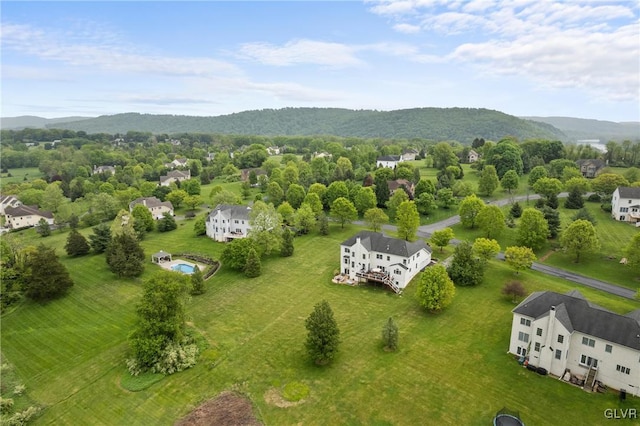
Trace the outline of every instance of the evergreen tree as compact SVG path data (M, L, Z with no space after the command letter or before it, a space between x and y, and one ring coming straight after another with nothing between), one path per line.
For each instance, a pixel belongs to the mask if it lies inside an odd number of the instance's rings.
M595 218L589 211L589 210L583 207L579 210L576 213L572 218L573 221L581 219L586 220L590 222L595 226L597 222Z
M568 209L582 209L584 206L584 200L581 192L579 188L575 187L569 192L567 199L565 200L564 207Z
M89 240L91 248L95 253L102 253L106 251L108 246L111 241L111 231L110 227L105 222L96 226L93 230L93 234L89 235Z
M144 270L144 262L145 258L144 251L135 237L128 233L122 233L113 237L106 251L106 261L111 271L120 277L124 277L128 278L140 276Z
M79 225L79 219L77 215L73 213L72 213L69 218L69 225L71 229L77 229Z
M522 213L522 208L520 204L517 201L513 203L510 210L510 216L514 217L512 218L517 218L521 217Z
M73 256L84 255L90 252L90 247L85 237L81 234L73 227L68 235L67 241L65 246L65 250L69 256Z
M35 227L37 233L41 235L42 237L46 237L51 235L51 228L48 222L43 218L39 220L39 221Z
M390 197L390 193L386 177L383 173L376 173L374 182L375 184L375 192L377 203L377 207L384 208Z
M385 324L382 331L382 340L384 344L384 348L388 350L395 351L398 346L398 328L391 316Z
M453 259L447 270L449 276L456 286L475 286L481 284L483 279L486 263L483 259L476 258L473 254L472 245L467 241L462 241L455 249Z
M74 285L67 270L59 260L53 248L49 248L41 244L27 258L25 268L30 271L24 278L24 289L25 295L31 299L39 301L49 300L64 294Z
M162 218L158 220L157 227L159 232L165 232L177 229L177 225L175 220L171 214L167 212L164 212Z
M544 206L541 210L546 221L548 226L549 233L548 238L555 239L558 235L560 230L561 224L559 213L557 210L555 210L548 206Z
M558 196L555 194L551 194L546 200L545 202L546 206L547 206L554 210L558 208L559 204Z
M285 229L283 233L283 239L281 249L281 257L287 257L292 256L294 252L294 247L293 243L294 237L294 232L289 229Z
M318 218L319 230L320 234L323 235L329 235L329 223L327 215L323 213L321 213Z
M340 341L339 337L340 332L334 317L333 312L328 302L325 300L315 305L314 310L306 320L305 325L308 333L305 346L309 355L316 364L321 365L326 364L332 360L337 352Z
M253 278L257 277L261 275L261 262L257 252L255 249L251 248L248 253L246 263L244 269L245 276L249 278Z
M205 289L203 276L202 272L199 267L196 267L190 277L191 281L191 289L190 293L193 295L200 295L205 293Z

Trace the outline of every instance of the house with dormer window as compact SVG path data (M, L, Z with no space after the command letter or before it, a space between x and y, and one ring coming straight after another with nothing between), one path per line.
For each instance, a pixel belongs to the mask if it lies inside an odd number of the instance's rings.
M513 315L509 352L527 359L530 365L543 368L551 374L565 379L573 375L579 377L582 385L586 389L593 389L597 382L618 390L625 390L636 395L640 394L640 308L625 315L617 314L586 300L579 291L575 290L565 294L548 291L534 292L523 301L512 311Z
M431 251L424 241L409 242L404 240L388 237L380 233L369 231L362 231L341 244L340 251L340 272L354 282L362 282L371 281L383 283L391 288L397 293L401 293L411 280L431 262Z

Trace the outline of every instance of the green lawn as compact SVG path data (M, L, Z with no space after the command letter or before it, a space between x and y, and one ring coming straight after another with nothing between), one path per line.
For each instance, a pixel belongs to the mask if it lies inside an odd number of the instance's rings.
M3 185L11 183L21 183L28 180L29 181L33 180L37 178L44 178L44 176L37 166L32 168L9 169L8 173L4 173L0 174L0 183ZM7 176L10 174L12 176Z
M119 384L125 372L126 339L134 320L134 306L141 293L140 280L117 280L106 268L103 255L92 255L77 259L68 259L61 248L67 235L56 233L42 242L56 245L76 284L67 297L45 304L25 303L2 317L1 349L27 387L28 396L48 408L36 424L172 424L199 403L225 390L236 390L250 398L260 419L267 425L319 424L489 424L493 414L504 406L518 410L527 424L557 424L565 418L567 424L595 424L602 421L604 408L640 408L640 400L632 397L622 404L614 393L593 395L550 378L526 371L507 352L513 305L499 294L504 282L519 278L529 291L549 289L566 293L573 285L528 271L517 277L500 262L492 262L481 288L459 288L451 308L437 316L422 312L414 298L415 282L401 297L378 288L340 286L329 281L339 264L338 244L358 230L354 225L343 230L332 225L330 236L305 236L295 240L296 252L292 258L274 257L263 262L263 276L250 280L224 268L207 283L207 294L192 298L188 308L189 320L208 341L207 359L192 369L169 377L139 392L128 392ZM305 335L304 320L321 299L329 300L341 331L342 344L337 359L327 367L316 367L306 358L303 346ZM224 245L192 236L192 222L181 222L177 231L150 234L143 243L147 254L163 249L170 252L199 251L218 256ZM304 404L284 409L268 404L263 395L273 387L281 387L294 381L309 385L310 393ZM622 313L639 308L640 303L607 295L590 289L580 289L590 300ZM393 316L400 330L399 351L393 354L382 351L380 331L389 316ZM143 279L157 269L149 262Z

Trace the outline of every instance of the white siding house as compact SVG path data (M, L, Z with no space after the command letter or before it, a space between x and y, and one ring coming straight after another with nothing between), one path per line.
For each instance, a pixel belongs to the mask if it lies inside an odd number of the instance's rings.
M376 161L376 166L379 167L384 167L394 169L399 163L403 161L402 156L398 155L388 155L386 156L378 157Z
M614 192L612 198L612 209L611 213L613 218L619 221L624 221L634 223L636 223L636 226L640 225L640 188L634 187L618 187Z
M129 205L129 209L131 213L134 207L138 204L144 205L151 213L154 219L161 219L165 213L169 213L172 217L174 214L174 209L172 204L170 201L166 201L162 202L158 198L154 197L144 197L133 200Z
M509 349L510 353L528 358L529 364L546 369L549 373L559 377L573 375L582 378L585 388L591 388L598 381L607 386L616 389L623 389L634 395L640 395L640 309L625 315L616 314L589 302L576 290L563 294L548 291L534 292L514 309Z
M431 263L431 251L424 241L410 242L399 239L387 237L380 233L368 231L362 231L341 244L340 255L341 273L348 276L352 281L374 281L381 282L392 288L395 292L400 293L419 272Z
M206 227L206 235L216 241L222 242L226 242L232 239L239 238L245 238L250 230L249 219L249 214L252 209L248 206L219 204L215 209L211 211L207 218L205 223Z
M160 186L169 186L173 182L181 182L187 180L191 178L191 174L190 170L183 170L185 171L177 170L172 170L165 175L160 177Z
M43 219L50 225L54 225L54 218L52 212L39 210L36 205L32 206L24 205L19 205L15 207L7 207L4 209L6 226L15 229L36 226L40 220Z

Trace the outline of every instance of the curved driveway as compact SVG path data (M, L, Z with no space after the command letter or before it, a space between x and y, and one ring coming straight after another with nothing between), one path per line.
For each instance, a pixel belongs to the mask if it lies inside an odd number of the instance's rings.
M531 268L532 269L545 274L561 278L589 287L596 289L618 296L630 299L635 299L636 292L630 289L585 276L559 268L535 262L534 262ZM460 215L456 215L444 220L431 224L420 226L416 234L422 238L429 238L434 231L460 223ZM521 196L493 201L488 203L493 205L502 206L517 201L535 200L541 197L537 194L532 194L527 196ZM394 230L397 228L392 225L385 225L384 229ZM559 198L568 196L568 193L560 193ZM504 254L500 253L497 258L504 260ZM460 240L452 240L452 244L458 244Z

